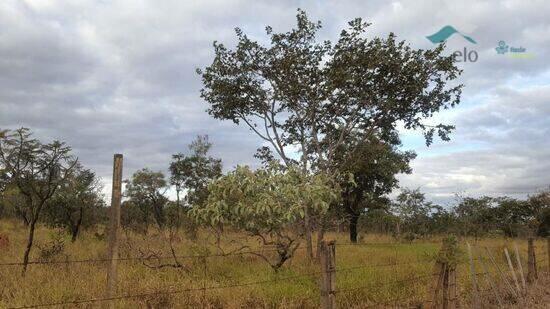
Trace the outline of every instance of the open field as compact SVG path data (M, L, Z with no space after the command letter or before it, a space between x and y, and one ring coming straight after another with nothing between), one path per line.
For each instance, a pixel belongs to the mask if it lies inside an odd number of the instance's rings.
M217 308L319 308L319 264L307 262L304 249L298 248L296 256L275 273L260 257L250 254L231 254L224 256L212 245L207 233L201 231L197 240L191 241L182 236L174 238L174 251L183 267L175 268L170 266L154 268L162 264L174 264L166 238L152 231L147 237L125 234L122 239L119 266L119 299L113 300L118 308L150 307L155 308L171 307L176 308L196 307ZM386 235L367 235L356 245L349 244L345 234L328 233L327 238L336 240L336 297L339 308L384 307L408 307L428 304L433 280L434 258L441 245L441 240L436 238L410 243L401 243ZM105 297L107 242L93 231L87 231L73 244L66 235L63 251L48 257L48 243L59 237L56 231L42 227L38 230L36 243L44 249L34 248L31 260L49 262L45 264L30 264L26 276L21 278L21 265L0 265L0 307L7 308L38 304L65 303L64 308L94 308L104 305L106 301L93 301L76 304L73 300L97 300ZM480 240L469 240L484 257L490 276L484 276L479 259L476 264L481 290L488 290L490 281L484 280L489 277L504 290L504 286L497 269L488 259L485 247L494 255L498 268L509 273L502 249L507 246L512 251L512 239L487 238ZM25 241L22 225L11 221L0 223L0 234L8 237L10 243L0 250L0 264L20 261ZM546 240L537 240L536 247L540 281L532 287L532 293L539 293L531 301L531 306L544 308L544 301L548 301L547 256ZM467 254L462 254L457 271L458 298L465 307L470 303L471 279ZM168 258L159 260L149 259L144 266L143 260L130 258L139 256L140 252L155 252ZM243 240L241 235L227 233L231 237L245 242L251 247L243 251L258 251L259 245L252 240ZM482 298L485 307L496 306L495 294L489 290ZM521 252L521 257L526 271L526 240L516 240ZM235 246L226 241L222 248L230 250ZM269 256L270 250L264 248L264 253ZM514 308L513 301L505 299ZM70 264L64 261L79 261Z

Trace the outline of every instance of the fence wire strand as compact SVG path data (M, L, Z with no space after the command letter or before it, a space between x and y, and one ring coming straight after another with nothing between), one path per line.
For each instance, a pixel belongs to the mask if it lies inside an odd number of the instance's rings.
M392 281L376 284L364 285L357 287L347 288L343 289L339 289L334 293L339 293L353 291L371 288L381 287L396 284L404 283L412 281L414 281L431 277L432 277L438 274L425 274L423 275L415 276L410 278L399 280Z
M164 295L184 293L189 292L215 290L248 286L259 285L281 281L291 280L308 277L320 274L322 272L313 272L309 273L306 273L274 279L226 285L218 286L213 286L197 288L182 289L167 291L159 291L142 293L121 295L120 296L100 298L93 298L82 300L75 300L59 302L47 303L43 304L25 305L17 307L8 307L8 309L18 309L33 308L46 307L59 306L73 304L77 304L98 302L111 301L123 299L145 297L157 295Z
M264 249L266 250L251 251L247 251L227 253L200 255L185 255L163 256L135 257L129 257L112 259L118 261L149 261L169 259L179 258L183 259L206 258L218 257L237 256L251 254L251 255L264 253L269 252L277 252L277 249ZM70 260L48 261L29 261L26 265L54 264L62 264L85 263L110 262L111 259L103 258L101 259L92 259ZM25 264L22 262L5 262L0 264L0 266L21 266Z

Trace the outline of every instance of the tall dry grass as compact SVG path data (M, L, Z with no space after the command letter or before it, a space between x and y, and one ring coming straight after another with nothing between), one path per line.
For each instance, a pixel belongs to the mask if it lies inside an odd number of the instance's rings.
M119 296L137 296L115 300L117 308L307 308L317 308L319 304L318 265L307 261L304 249L299 249L294 257L278 272L273 271L261 258L253 255L239 255L178 258L183 267L150 268L138 260L124 260L119 262ZM329 233L326 238L337 240L336 260L337 270L337 301L340 308L358 308L387 302L391 305L420 305L428 299L432 280L433 258L441 246L441 238L433 238L404 244L387 235L368 235L362 238L359 245L349 245L345 234ZM91 263L31 264L26 275L21 277L21 266L0 266L0 308L104 298L105 294L107 262L100 261ZM37 232L36 245L31 260L53 261L103 259L107 257L107 245L99 230L85 231L75 243L71 243L69 236L41 226ZM152 231L146 236L125 232L121 246L121 258L138 256L153 252L166 256L171 255L166 233ZM0 264L21 260L26 235L22 225L13 221L1 221L0 234L9 237L9 246L0 249ZM173 240L174 251L179 256L220 254L209 232L200 231L196 240L191 240L180 234ZM479 251L488 246L494 255L500 268L507 269L503 248L511 245L512 240L503 238L486 238L479 240L468 239ZM458 269L458 288L462 303L469 304L471 285L467 255L463 254ZM232 239L248 245L253 250L260 247L258 243L239 234L228 232L221 247L225 252L237 247ZM545 243L541 240L536 243L541 271L548 264L543 262L546 250ZM103 306L104 302L88 302L80 304L66 304L66 308L93 308ZM52 249L53 241L64 242L63 250L47 257L48 249ZM525 264L527 241L517 240ZM497 273L496 266L487 263L492 273ZM165 259L161 263L174 264L173 259ZM254 282L264 282L260 284L242 285ZM183 290L207 288L209 289L190 291ZM152 260L149 264L158 265Z

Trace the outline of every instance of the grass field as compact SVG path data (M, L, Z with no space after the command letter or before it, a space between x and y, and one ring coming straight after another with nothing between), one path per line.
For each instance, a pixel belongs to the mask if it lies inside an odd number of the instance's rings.
M220 252L209 244L208 234L203 232L195 241L186 240L183 236L175 238L174 249L178 256L202 256L179 258L182 268L167 267L157 268L146 267L140 260L119 260L119 294L125 298L114 300L117 308L149 307L154 308L187 308L194 307L217 308L315 308L319 306L319 264L307 262L304 249L299 248L295 257L276 273L259 257L250 254L203 257L207 255L216 255ZM367 306L381 307L384 303L391 307L426 305L433 280L434 257L441 245L441 239L435 238L403 244L386 235L366 235L358 245L349 245L345 234L328 233L327 238L336 240L337 300L339 308L363 308ZM25 275L21 277L21 265L0 265L0 308L7 308L38 304L59 303L104 298L105 294L107 261L84 262L76 263L32 264ZM98 260L107 258L107 242L93 231L85 231L75 243L71 243L68 234L64 240L64 248L60 253L48 255L48 243L60 237L58 231L40 227L31 260L53 261ZM170 249L165 236L152 232L146 237L124 234L121 246L121 258L139 256L139 251L156 252L169 257ZM0 249L0 264L21 260L25 239L24 227L17 222L0 222L0 234L8 237L10 244ZM509 271L502 248L512 249L512 240L503 238L487 238L476 241L468 240L486 258L485 246L494 256L498 266L504 271ZM463 253L457 272L458 297L466 307L470 300L471 280L467 254ZM540 277L544 277L548 266L545 240L538 240L536 244ZM61 307L93 308L103 306L105 302L70 303ZM497 268L486 259L486 264L496 284L502 285ZM228 238L244 241L254 250L260 247L252 240L244 240L242 235L228 233ZM526 269L526 240L516 240ZM485 277L479 276L479 284L486 290L489 286ZM493 296L490 294L483 298L489 307ZM232 245L227 241L222 247L230 251ZM477 272L482 272L481 264L476 261ZM161 263L173 263L173 259L165 259ZM158 265L152 259L149 264Z

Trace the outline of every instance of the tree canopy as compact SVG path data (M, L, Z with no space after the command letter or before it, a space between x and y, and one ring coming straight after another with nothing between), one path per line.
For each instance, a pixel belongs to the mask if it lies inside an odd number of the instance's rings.
M414 152L409 151L403 152L398 149L399 141L395 139L389 142L377 139L373 136L364 141L348 138L347 143L337 148L335 165L340 175L340 184L342 197L341 201L344 215L349 222L350 242L357 242L357 225L360 215L367 209L372 210L378 208L388 209L390 203L386 195L398 186L397 173L411 173L409 162L416 156Z
M413 49L403 41L398 41L393 32L384 38L367 39L365 35L369 24L358 18L350 22L348 28L342 31L336 43L317 40L317 33L322 23L310 21L305 12L299 10L297 16L297 27L285 33L275 33L271 27L265 28L271 42L266 46L249 38L240 28L236 29L238 42L235 49L229 49L220 43L214 42L215 57L211 65L199 71L204 85L200 95L209 103L208 112L217 119L230 120L237 124L244 123L272 148L287 165L297 163L288 153L291 146L300 152L302 168L330 169L337 148L345 142L347 136L354 133L361 141L373 135L382 139L397 134L397 125L401 124L408 129L421 129L430 145L435 132L442 138L447 139L452 126L443 124L429 124L426 120L442 109L452 107L459 103L462 85L449 85L460 75L460 70L456 67L452 56L442 56L443 46L439 46L432 50Z
M189 205L199 205L204 202L208 194L207 188L209 183L221 175L222 164L220 160L207 155L212 145L207 136L199 136L188 146L192 154L187 155L180 153L173 155L169 168L171 174L170 183L175 186L177 195L177 202L179 206L180 192L185 189L187 190L187 196L186 200Z
M90 226L100 220L101 208L105 206L102 193L101 194L102 187L100 180L96 177L95 173L79 164L74 167L74 171L66 180L65 185L61 186L47 203L45 214L45 220L48 224L66 229L71 233L72 241L75 241L80 231L81 226Z
M314 213L319 214L325 213L331 203L338 199L338 193L331 182L331 178L322 174L308 175L295 168L284 169L276 165L271 165L265 168L254 171L247 167L239 166L233 171L214 181L209 187L209 195L205 207L197 207L192 210L192 214L199 222L212 226L225 225L233 227L246 232L260 239L264 245L276 245L279 256L279 260L271 266L278 268L289 258L298 246L296 236L301 234L298 227L305 214L306 207Z
M152 215L158 227L163 227L166 220L164 210L168 199L165 195L167 188L167 183L164 174L161 172L156 172L144 167L143 169L136 171L129 180L126 180L126 187L125 196L129 197L129 202L137 206L141 213L141 220L145 227L146 232L149 221L149 217Z

